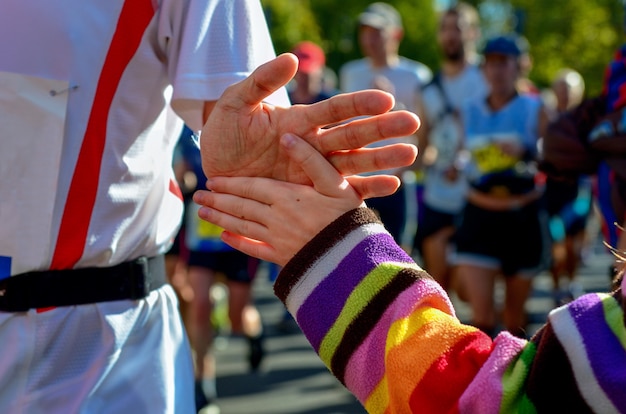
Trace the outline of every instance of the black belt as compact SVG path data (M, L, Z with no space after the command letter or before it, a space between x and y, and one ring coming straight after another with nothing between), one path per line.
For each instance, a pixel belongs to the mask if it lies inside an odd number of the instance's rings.
M22 312L31 309L77 305L130 299L134 300L144 298L152 291L160 287L166 283L164 260L163 255L150 258L142 257L132 261L126 262L110 267L97 267L63 270L36 271L16 275L0 281L0 311L13 312Z

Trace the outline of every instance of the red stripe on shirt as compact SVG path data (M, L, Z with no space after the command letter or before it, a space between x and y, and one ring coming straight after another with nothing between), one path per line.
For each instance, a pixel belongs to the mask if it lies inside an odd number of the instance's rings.
M179 185L174 180L170 179L169 184L169 191L178 198L182 201L184 201L183 195Z
M85 134L70 187L55 249L52 259L51 269L62 269L73 268L84 252L89 226L96 199L101 165L105 144L109 111L121 78L128 64L137 51L143 35L155 12L152 0L127 0L124 4L101 72Z

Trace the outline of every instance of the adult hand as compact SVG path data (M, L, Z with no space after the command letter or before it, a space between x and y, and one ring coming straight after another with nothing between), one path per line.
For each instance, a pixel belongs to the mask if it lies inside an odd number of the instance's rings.
M302 247L331 222L346 212L363 205L363 200L343 176L316 150L303 140L287 133L280 141L281 147L294 163L299 166L311 181L312 185L295 184L268 178L248 177L215 177L208 180L208 186L211 191L199 191L194 194L194 201L202 206L198 213L200 218L213 223L225 229L221 236L223 241L246 254L284 266Z
M279 138L286 133L292 133L302 137L329 160L344 176L411 165L416 157L416 147L406 144L397 144L376 148L362 148L366 145L387 138L411 135L419 126L419 120L416 115L406 111L387 112L394 106L393 96L381 91L371 90L339 95L313 105L295 105L289 108L275 107L263 102L265 98L291 80L297 69L297 58L291 54L284 54L261 66L243 81L229 87L215 105L202 131L201 146L204 171L207 177L224 176L253 176L270 177L289 182L311 184L310 180L298 165L286 155L285 150L278 145ZM368 176L355 180L353 184L360 195L366 198L392 194L397 188L397 182L388 176Z

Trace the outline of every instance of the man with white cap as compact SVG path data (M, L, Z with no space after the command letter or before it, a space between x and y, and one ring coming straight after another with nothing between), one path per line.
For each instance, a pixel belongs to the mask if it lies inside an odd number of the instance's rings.
M397 10L387 3L376 2L369 5L358 17L358 39L364 58L348 62L340 70L340 86L342 91L351 92L367 89L381 89L393 94L396 100L396 108L415 112L416 93L432 79L432 72L426 65L398 55L399 46L404 34L401 17ZM407 197L408 189L404 187L391 196L378 199L371 199L369 205L378 212L385 225L398 243L408 248L412 242L413 234L407 234L410 226L406 226L408 216L407 211L414 197ZM397 138L399 142L416 143L416 136ZM401 178L403 170L385 171L394 174Z
M364 58L346 63L340 70L340 85L343 91L349 92L381 86L383 76L393 88L387 91L393 93L398 103L410 110L414 107L414 86L428 83L432 77L432 71L424 64L403 57L398 54L399 46L404 34L401 17L397 10L387 3L377 2L369 5L358 17L358 40Z

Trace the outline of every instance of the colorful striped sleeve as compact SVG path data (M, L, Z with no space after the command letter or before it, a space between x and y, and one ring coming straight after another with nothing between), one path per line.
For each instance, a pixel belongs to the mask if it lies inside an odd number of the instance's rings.
M515 337L505 332L493 340L477 329L460 323L446 294L434 280L425 272L394 242L372 211L362 208L347 213L323 230L286 265L276 281L275 292L294 316L310 343L330 370L358 399L370 413L487 413L538 412L537 406L550 400L548 392L535 385L543 383L535 366L539 356L550 361L559 361L558 357L545 357L555 352L561 352L560 364L570 368L568 356L572 353L560 345L561 324L549 325L530 342ZM575 374L566 391L575 393L583 403L577 407L605 407L608 400L614 408L623 409L612 398L616 383L598 383L597 388L607 390L600 406L593 405L578 390L579 375ZM617 342L624 350L623 312L621 325L614 321L605 333L623 335ZM587 372L589 366L583 366L579 372ZM616 312L609 303L611 317ZM554 381L547 389L556 387Z

